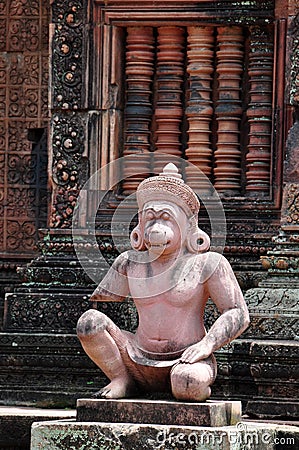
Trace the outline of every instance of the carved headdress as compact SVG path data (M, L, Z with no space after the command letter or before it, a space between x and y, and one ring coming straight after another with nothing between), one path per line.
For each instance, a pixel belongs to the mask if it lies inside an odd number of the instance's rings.
M164 168L162 173L157 176L150 177L141 182L138 187L136 193L139 210L142 210L145 203L154 200L169 200L181 207L184 210L188 217L198 214L200 207L200 203L195 193L184 181L178 171L177 167L172 163L168 163Z

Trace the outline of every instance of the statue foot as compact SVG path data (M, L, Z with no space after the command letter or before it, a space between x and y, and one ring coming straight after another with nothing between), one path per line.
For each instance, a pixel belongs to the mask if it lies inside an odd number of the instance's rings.
M106 386L93 394L91 398L100 398L113 399L131 397L137 394L137 388L135 384L132 380L123 379L117 379L113 380Z

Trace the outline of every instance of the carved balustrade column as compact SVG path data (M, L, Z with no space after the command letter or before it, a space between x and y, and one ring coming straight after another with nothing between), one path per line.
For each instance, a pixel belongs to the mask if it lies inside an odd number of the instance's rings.
M130 157L127 162L124 170L123 193L129 194L135 191L139 183L150 174L150 160L149 156L150 146L150 128L152 116L152 106L151 102L152 84L152 79L154 71L154 40L152 27L127 27L126 57L126 92L127 96L125 110L125 138L123 155Z
M204 173L207 177L211 177L212 165L212 151L210 139L211 135L211 122L213 113L212 102L212 89L211 85L214 68L213 62L214 46L214 27L188 27L188 32L187 71L189 75L189 85L188 100L186 112L189 127L188 132L188 146L186 150L186 156L189 162L193 164ZM186 175L188 184L193 188L199 188L198 172L189 166L186 169Z
M154 159L154 173L160 173L165 163L169 162L169 158L157 154L161 152L180 157L182 156L181 147L181 125L183 113L182 102L184 67L184 44L185 40L184 33L184 28L174 27L159 27L157 41L158 45L157 62L157 100L155 112L156 128L156 134L157 138Z
M217 44L218 44L217 57L218 93L218 98L216 110L216 116L218 128L217 133L217 148L215 152L215 167L214 171L215 179L215 188L219 191L228 191L236 193L240 191L241 183L240 179L241 173L240 126L242 113L241 96L241 81L243 66L243 59L244 55L243 46L243 35L241 27L218 27Z
M269 38L269 34L265 30L258 27L251 27L251 49L249 55L249 69L248 69L250 89L249 95L250 95L249 105L247 113L249 125L249 135L248 152L246 156L246 164L247 168L246 181L246 190L248 195L269 195L270 181L271 145L271 131L272 123L271 119L272 103L272 84L273 62L273 44Z

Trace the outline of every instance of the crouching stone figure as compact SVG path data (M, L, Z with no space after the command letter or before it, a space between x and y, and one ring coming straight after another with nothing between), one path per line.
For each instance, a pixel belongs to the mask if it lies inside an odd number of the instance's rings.
M119 255L91 297L91 301L122 301L130 294L137 308L139 323L136 333L120 330L106 314L93 309L89 310L80 317L77 327L78 336L86 353L112 382L95 394L97 398L119 398L133 396L139 392L160 391L171 392L176 399L188 401L203 401L211 395L210 387L216 376L216 362L213 352L240 335L249 324L249 314L241 291L228 261L221 255L209 250L209 237L198 226L199 201L193 190L182 180L175 165L168 164L161 175L148 178L139 184L136 195L139 209L138 224L131 234L132 249ZM206 302L210 297L221 314L207 333L204 326L203 317Z

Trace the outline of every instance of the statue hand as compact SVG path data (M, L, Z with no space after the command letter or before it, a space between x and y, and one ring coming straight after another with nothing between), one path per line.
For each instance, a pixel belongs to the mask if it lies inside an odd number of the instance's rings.
M183 363L187 363L191 364L201 360L205 359L210 356L212 352L208 345L204 343L200 342L199 342L187 348L183 353L179 361Z

